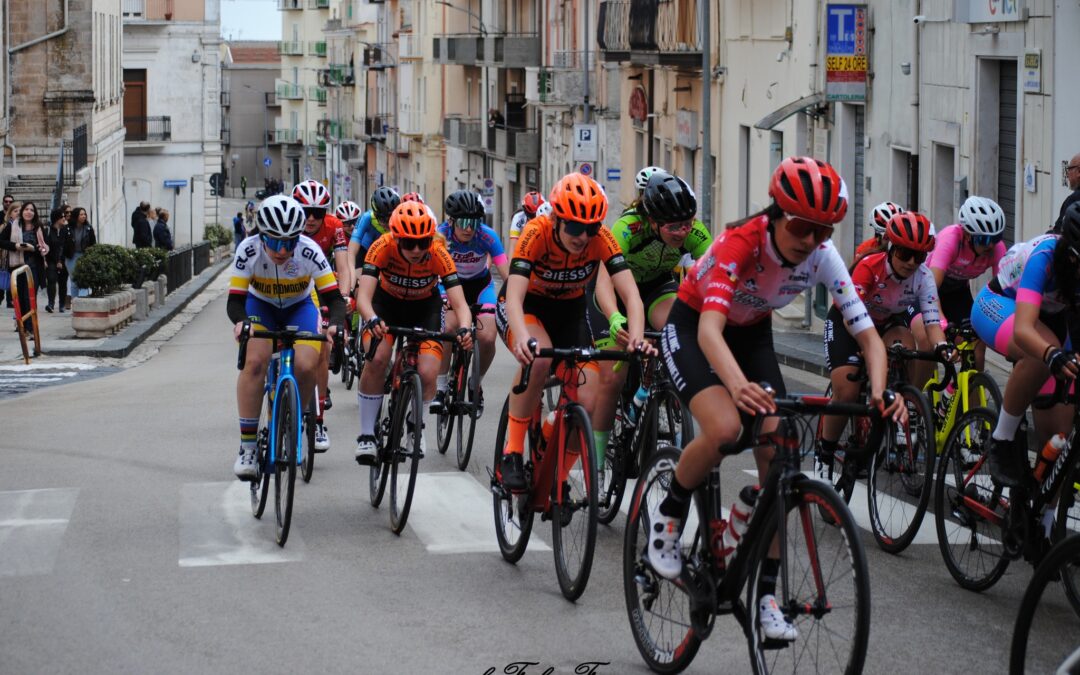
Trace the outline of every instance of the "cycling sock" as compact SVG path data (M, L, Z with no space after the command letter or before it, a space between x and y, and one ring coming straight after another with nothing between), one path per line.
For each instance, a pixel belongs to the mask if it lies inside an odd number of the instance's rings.
M759 598L765 595L775 595L776 583L780 568L780 559L767 558L762 562L761 574L758 581L757 588L757 593Z
M997 424L992 434L992 438L996 440L1011 441L1015 439L1016 432L1023 415L1013 415L1008 413L1003 406L999 413Z
M239 420L241 445L241 449L247 450L255 447L257 438L259 418L246 418L240 417Z
M504 454L523 454L524 448L524 440L531 418L527 417L521 418L508 414L507 444L504 450Z
M594 431L593 434L597 460L597 467L598 471L603 468L605 460L607 447L610 435L610 431Z
M437 391L442 392L446 392L448 389L448 374L438 374L436 381L436 387Z
M670 489L666 497L659 507L659 512L663 515L670 518L675 518L681 521L684 520L689 509L692 495L692 489L685 488L673 475Z
M382 401L384 395L367 395L362 393L358 393L358 397L360 424L360 436L375 436L375 424Z

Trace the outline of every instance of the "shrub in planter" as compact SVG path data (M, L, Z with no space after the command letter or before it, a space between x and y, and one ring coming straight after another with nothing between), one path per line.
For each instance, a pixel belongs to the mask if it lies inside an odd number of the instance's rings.
M120 288L134 268L134 260L123 246L104 244L98 244L91 247L79 258L73 271L73 280L80 288L90 288L94 297L102 297Z
M232 243L232 232L219 224L211 224L206 226L204 233L204 237L210 244L212 248L215 248Z
M153 255L157 263L155 268L156 272L152 276L155 280L158 275L165 272L167 265L167 261L170 253L164 249L156 248L141 249L147 251L152 255Z
M154 255L152 248L143 248L130 251L135 263L133 276L127 281L137 288L141 287L143 280L156 278L158 267L158 257Z

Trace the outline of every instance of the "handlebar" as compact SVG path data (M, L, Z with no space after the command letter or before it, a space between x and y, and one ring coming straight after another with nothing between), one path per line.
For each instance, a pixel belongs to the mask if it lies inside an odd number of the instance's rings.
M945 377L929 388L933 391L939 392L946 389L950 383L956 381L956 373L955 364L946 357L946 353L955 349L955 345L948 343L940 345L931 351L908 350L898 343L894 343L888 350L889 354L901 359L931 361L942 365L945 370Z
M423 341L430 340L434 340L451 343L457 341L458 335L451 333L446 333L439 331L433 331L417 327L387 326L385 332L398 337L411 338ZM368 350L365 353L365 358L370 361L374 356L380 342L379 340L372 340Z
M535 358L549 358L559 362L602 361L629 361L633 356L625 351L609 350L600 350L589 347L561 348L551 348L537 349L537 341L534 337L527 342ZM523 368L520 382L512 388L513 394L520 395L528 388L532 368L535 360Z
M244 321L241 331L237 366L238 370L243 370L246 363L247 344L249 339L269 339L282 342L288 347L299 341L315 341L324 342L328 340L328 335L306 331L299 331L293 328L288 328L281 330L273 331L261 329L253 330L250 321Z

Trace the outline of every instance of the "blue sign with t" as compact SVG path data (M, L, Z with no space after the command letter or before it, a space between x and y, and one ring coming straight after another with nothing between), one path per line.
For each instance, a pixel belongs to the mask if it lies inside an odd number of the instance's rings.
M834 55L856 54L856 5L845 5L829 4L827 10L827 54Z

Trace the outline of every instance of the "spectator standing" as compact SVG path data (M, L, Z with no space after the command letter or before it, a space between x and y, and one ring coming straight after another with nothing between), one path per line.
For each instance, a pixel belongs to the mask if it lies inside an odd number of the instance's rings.
M242 198L246 199L247 180L246 176L242 176L240 181L242 193Z
M244 218L242 212L237 212L235 217L233 218L234 234L233 238L234 240L234 250L238 249L239 244L245 237Z
M2 198L2 213L6 214L7 211L14 202L14 197L10 194L4 194Z
M133 245L137 248L147 248L153 245L152 231L149 218L150 206L148 202L142 201L132 214L131 219L131 226L133 230Z
M70 309L70 297L82 297L88 295L89 291L75 286L73 279L74 268L78 260L88 248L96 244L96 237L85 209L81 207L74 207L65 229L63 257L69 280L68 299L67 309Z
M48 250L44 257L46 282L47 286L47 302L45 310L51 314L56 308L63 314L67 300L68 274L64 264L64 256L65 240L69 212L67 207L60 207L52 211L50 215L50 224L44 231L44 239Z
M39 288L44 275L44 261L43 254L48 252L36 207L31 201L20 206L16 220L7 222L0 232L0 248L8 251L9 265L13 271L24 264L29 265L36 289ZM30 305L29 282L26 275L20 275L17 284L17 290L20 305L25 311ZM29 331L32 327L29 319L23 326Z
M1066 197L1061 206L1058 219L1056 221L1052 231L1057 234L1060 234L1062 221L1064 215L1068 208L1074 203L1080 200L1080 153L1072 157L1065 170L1067 183L1069 187L1073 192Z
M3 247L3 242L9 241L12 226L17 222L21 204L13 202L4 208L2 221L0 227L0 262L10 272L17 268L21 263L21 257L16 261L16 256L9 254L10 248ZM13 308L14 291L9 287L5 295L6 307Z
M172 251L174 247L173 239L168 225L169 213L165 208L159 207L157 211L158 216L153 231L154 243L155 247L168 251Z

